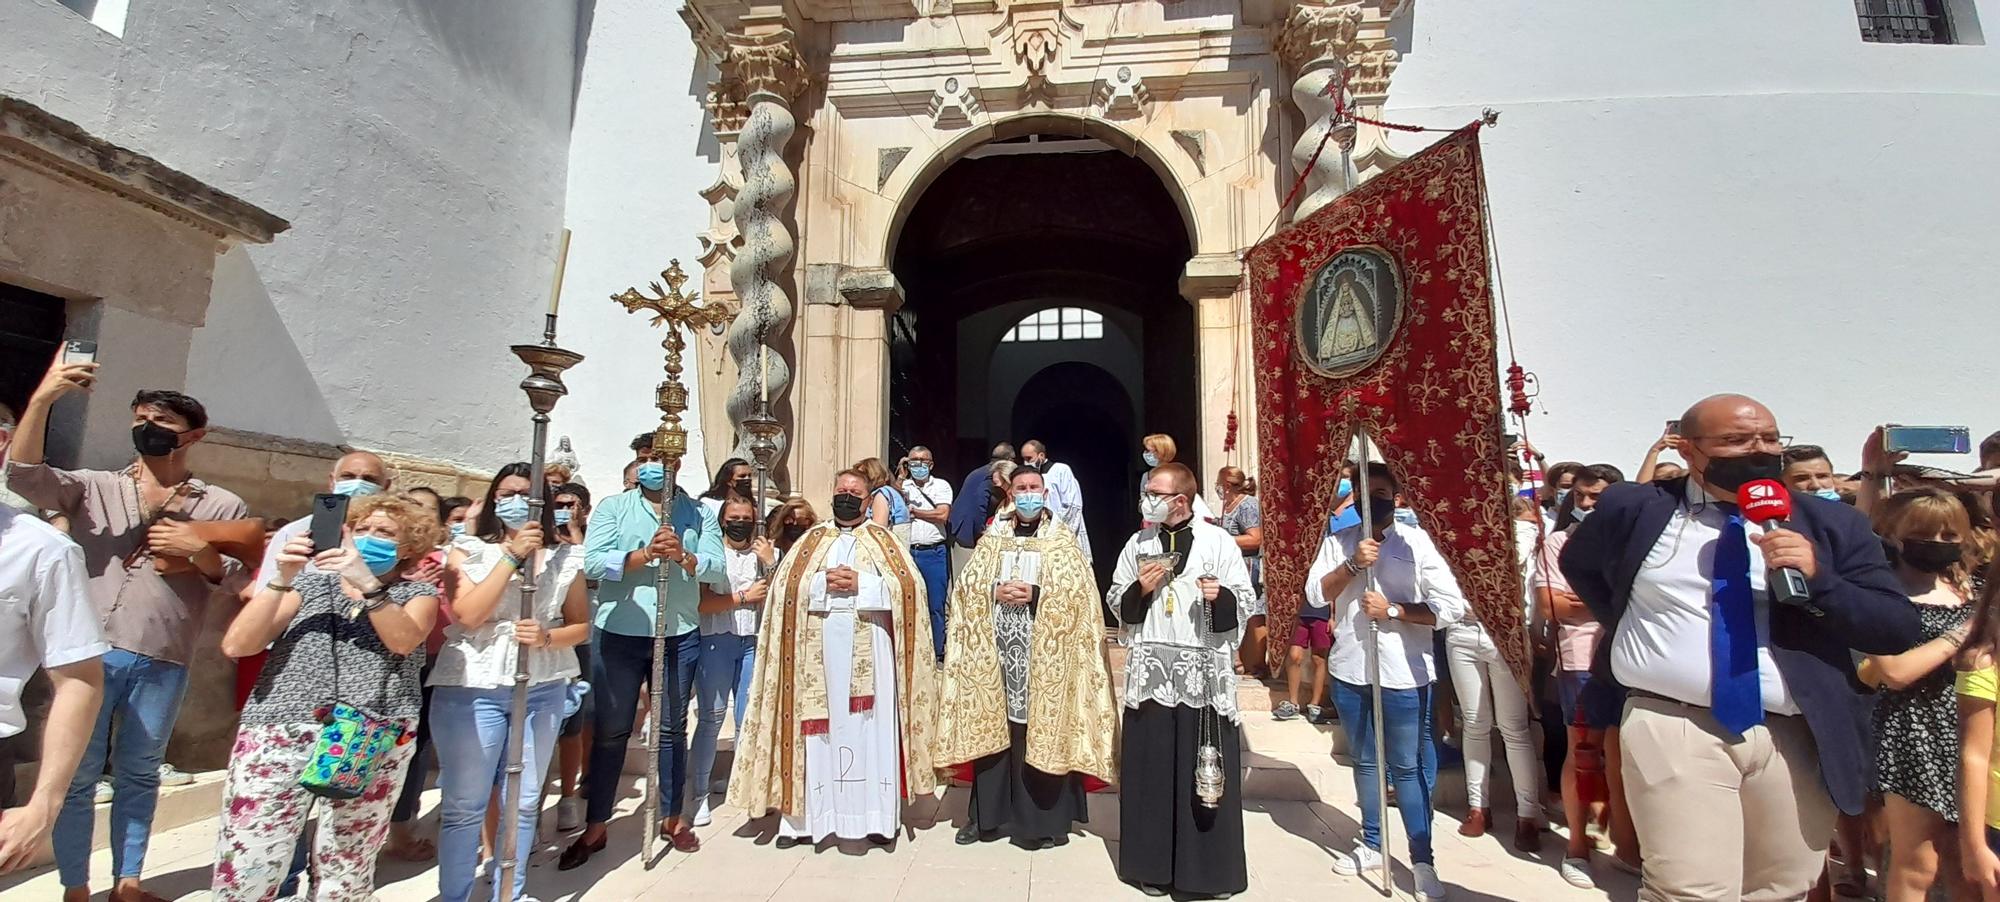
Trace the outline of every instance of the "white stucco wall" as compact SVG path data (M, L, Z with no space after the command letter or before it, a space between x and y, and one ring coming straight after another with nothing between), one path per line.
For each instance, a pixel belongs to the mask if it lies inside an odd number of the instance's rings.
M568 178L567 223L573 234L563 302L562 344L587 356L566 380L572 394L556 409L555 431L572 435L588 483L601 496L618 489L631 437L660 423L653 390L663 377L662 330L649 325L650 317L628 313L608 298L630 286L645 289L677 257L690 278L682 291L698 291L702 278L696 234L708 223L708 207L697 193L712 183L718 170L700 99L712 74L697 70L695 49L672 4L646 0L597 0L579 88ZM678 482L694 493L707 488L709 473L701 431L694 341L685 353L683 381L689 388L689 410L681 416L691 435ZM712 441L726 455L729 436Z
M188 350L187 390L205 400L217 425L407 453L487 468L525 454L529 434L526 407L516 387L523 370L506 346L538 337L561 219L574 66L576 0L225 0L196 4L134 3L118 38L49 0L0 0L0 92L22 97L112 142L135 149L289 219L294 227L271 245L236 251L219 263L206 321Z
M1503 116L1483 137L1491 199L1520 362L1541 376L1542 392L1530 433L1552 457L1610 461L1632 471L1666 420L1706 393L1740 389L1767 401L1795 440L1828 445L1839 469L1856 468L1860 443L1875 422L1970 425L1976 439L2000 426L2000 401L1984 383L2000 313L1993 294L2000 264L1992 249L2000 200L2000 52L1989 46L1882 45L1861 42L1852 4L1793 0L1694 11L1677 4L1622 4L1580 0L1423 0L1412 8L1411 46L1392 83L1389 118L1428 125L1459 125L1488 105ZM2000 23L2000 1L1978 0L1982 23ZM1941 465L1971 466L1970 456L1929 459ZM1412 152L1425 141L1397 141Z

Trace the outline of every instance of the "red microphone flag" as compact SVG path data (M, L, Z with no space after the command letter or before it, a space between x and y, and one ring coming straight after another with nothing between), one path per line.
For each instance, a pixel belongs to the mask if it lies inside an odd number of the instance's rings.
M1743 515L1752 522L1765 523L1784 521L1790 517L1792 509L1790 494L1778 481L1767 479L1759 479L1744 484L1737 492Z

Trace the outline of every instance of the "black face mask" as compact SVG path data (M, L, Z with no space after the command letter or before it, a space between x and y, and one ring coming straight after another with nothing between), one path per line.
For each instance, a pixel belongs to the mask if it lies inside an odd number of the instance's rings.
M1918 571L1930 574L1941 574L1962 561L1962 548L1960 542L1952 542L1917 539L1903 539L1901 545L1899 557L1901 562Z
M1749 482L1763 479L1778 480L1783 472L1782 457L1777 454L1758 452L1742 456L1710 458L1702 472L1704 480L1708 485L1718 490L1733 493Z
M843 493L834 495L831 501L831 510L835 521L843 523L859 519L862 513L863 505L863 499L857 496Z
M1384 528L1393 521L1395 506L1394 499L1387 499L1370 497L1369 502L1369 511L1371 519L1371 525L1376 528Z
M732 484L733 491L740 497L749 498L752 494L752 483L750 479L746 478L736 479Z
M138 454L147 457L166 457L179 448L181 434L150 421L144 421L134 426L132 430L133 443Z
M796 525L788 525L782 532L782 541L788 545L795 542L806 531L807 527Z
M754 523L750 521L726 521L723 525L723 531L726 537L733 541L741 542L750 539L754 530Z

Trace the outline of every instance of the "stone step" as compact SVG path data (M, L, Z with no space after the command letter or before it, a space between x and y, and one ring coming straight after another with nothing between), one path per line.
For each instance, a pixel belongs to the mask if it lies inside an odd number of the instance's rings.
M226 771L218 770L192 774L194 782L178 786L162 786L159 791L152 832L157 834L183 826L215 818L220 814L226 783ZM111 836L109 825L111 804L93 804L92 850L102 850L109 847ZM22 765L17 771L18 786L32 787L35 774L31 765ZM36 867L53 861L53 849L51 843L45 842L32 861Z

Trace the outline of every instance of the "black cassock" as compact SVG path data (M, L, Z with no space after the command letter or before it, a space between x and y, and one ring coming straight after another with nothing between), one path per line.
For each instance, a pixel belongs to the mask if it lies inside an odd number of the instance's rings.
M1145 701L1124 708L1120 772L1120 843L1118 873L1122 880L1198 895L1237 894L1247 890L1241 787L1241 753L1239 725L1206 706L1167 705ZM1222 757L1224 792L1216 807L1205 807L1195 795L1195 765L1205 717ZM1216 603L1209 606L1210 629L1221 633L1237 628L1234 595L1225 587ZM1142 621L1151 602L1134 583L1120 601L1125 623ZM1190 525L1162 528L1163 546L1168 550L1181 550L1191 541ZM1183 552L1174 576L1181 576L1191 555Z

